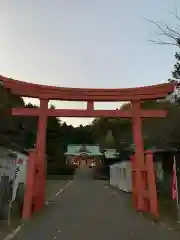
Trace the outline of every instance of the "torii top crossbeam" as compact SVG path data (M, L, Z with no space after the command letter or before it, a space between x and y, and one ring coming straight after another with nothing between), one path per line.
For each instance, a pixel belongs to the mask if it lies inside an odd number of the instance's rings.
M149 86L135 88L115 89L103 89L81 88L71 88L48 86L42 85L29 83L5 77L0 75L0 79L3 83L4 87L10 89L12 93L22 96L26 97L43 99L54 100L59 100L82 101L101 101L99 102L108 101L114 102L117 101L129 101L140 100L157 99L161 99L168 95L168 94L173 92L174 88L174 83L167 83Z

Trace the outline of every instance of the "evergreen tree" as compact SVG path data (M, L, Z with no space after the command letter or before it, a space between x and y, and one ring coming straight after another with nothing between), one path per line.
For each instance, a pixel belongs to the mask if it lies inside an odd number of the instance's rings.
M174 66L174 71L172 71L172 74L173 78L178 79L180 79L180 52L176 52L175 55L175 59L176 57L177 62ZM179 48L180 46L180 39L179 41Z

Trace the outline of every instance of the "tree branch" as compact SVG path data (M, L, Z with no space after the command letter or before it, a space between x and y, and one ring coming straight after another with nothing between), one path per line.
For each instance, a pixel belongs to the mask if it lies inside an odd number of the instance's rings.
M166 24L165 23L164 28L162 25L157 22L153 21L149 19L145 19L149 22L157 27L160 32L161 33L155 34L154 32L155 39L148 40L156 44L165 45L169 45L180 46L180 33L175 30L171 28ZM162 36L168 39L170 40L164 40L159 37ZM176 16L179 18L180 18L180 17Z
M178 21L180 21L180 17L178 13L177 7L175 7L175 11L174 12L170 12L170 14L174 16Z

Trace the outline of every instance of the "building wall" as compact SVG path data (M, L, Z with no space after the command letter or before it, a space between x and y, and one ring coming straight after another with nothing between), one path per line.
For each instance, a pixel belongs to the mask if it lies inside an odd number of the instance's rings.
M132 192L132 174L131 163L128 161L124 161L110 166L110 184L126 192Z

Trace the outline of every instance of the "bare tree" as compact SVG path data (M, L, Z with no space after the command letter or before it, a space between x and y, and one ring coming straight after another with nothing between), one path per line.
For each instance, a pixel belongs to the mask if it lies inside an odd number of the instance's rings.
M175 25L174 28L171 27L167 24L163 23L163 24L156 21L151 20L147 19L146 20L152 24L158 29L158 33L154 33L154 39L148 40L151 42L156 44L165 45L172 45L177 47L180 48L180 16L178 13L178 12L176 7L175 11L170 13L177 21L176 27ZM180 52L176 52L175 55L176 63L172 72L172 77L179 81L175 84L179 84L180 78ZM173 80L168 80L171 81Z
M180 47L180 17L178 13L177 9L177 7L175 11L170 13L177 21L175 28L171 28L168 24L162 23L148 19L146 19L146 20L157 27L158 33L153 32L154 38L155 39L148 40L151 42L156 44L165 45L172 45Z

